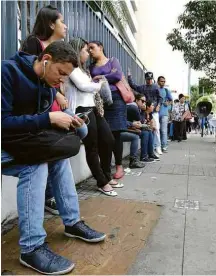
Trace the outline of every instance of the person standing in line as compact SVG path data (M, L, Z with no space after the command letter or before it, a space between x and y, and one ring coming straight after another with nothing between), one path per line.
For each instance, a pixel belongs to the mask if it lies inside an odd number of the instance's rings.
M174 135L176 136L173 138L179 142L181 142L183 138L184 123L183 114L187 111L187 107L185 104L185 97L183 94L179 94L179 102L176 103L173 107L172 116L173 114L174 131Z
M160 130L161 146L162 152L166 153L167 151L168 142L167 141L168 127L168 123L169 115L168 108L172 101L173 100L170 92L165 86L166 81L164 77L163 76L159 76L157 81L158 83L160 94L161 98L163 99L161 105L159 113Z
M98 107L97 100L99 96L99 91L104 83L103 79L99 80L99 82L93 82L89 73L86 69L85 65L89 57L88 42L80 38L75 38L69 42L77 54L79 66L70 74L68 82L65 83L65 95L69 103L69 109L77 113L82 113L92 109L88 116L90 121L88 125L88 135L83 140L86 153L86 159L93 176L97 181L98 190L108 196L117 196L117 192L112 188L122 188L124 185L111 178L111 162L114 143L114 138L109 126L104 117L103 102Z
M64 22L63 16L58 10L58 9L50 5L41 8L38 13L36 19L33 29L32 33L26 38L22 44L21 51L25 52L31 55L39 56L42 51L53 42L62 40L66 37L67 27ZM45 205L45 210L55 215L59 214L56 204L52 189L52 184L48 181L46 190ZM56 100L60 107L57 111L61 110L65 110L68 106L68 102L64 95L57 91L56 96ZM87 128L85 124L79 129L77 129L77 133L82 140L87 134ZM60 85L55 87L60 91Z
M145 74L145 78L146 84L140 85L135 84L132 78L132 77L131 73L129 68L128 71L128 80L130 87L139 93L145 95L147 101L151 101L154 105L153 118L155 121L154 142L154 148L156 153L158 154L162 154L161 148L160 133L159 113L161 104L162 102L162 98L161 98L158 86L153 82L153 73L151 72L146 72Z
M121 80L123 74L121 66L117 58L113 57L107 58L104 52L103 44L99 41L89 41L89 50L90 54L94 61L90 66L90 73L94 81L99 81L104 75L109 83L112 96L113 104L109 106L105 104L104 107L104 116L110 127L112 132L115 139L114 149L113 152L115 157L116 165L116 172L113 177L115 179L119 179L123 177L124 173L122 164L123 148L123 142L121 138L121 132L127 130L127 113L126 104L121 96L120 92L115 84Z

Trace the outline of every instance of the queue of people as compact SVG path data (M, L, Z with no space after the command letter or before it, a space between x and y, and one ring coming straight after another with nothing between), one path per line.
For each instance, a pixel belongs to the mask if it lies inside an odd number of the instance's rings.
M165 86L165 77L159 76L157 85L153 81L153 73L149 72L145 73L146 84L141 85L135 84L130 71L128 73L128 82L134 93L134 101L129 103L125 101L120 92L118 85L123 76L121 65L116 57L107 57L102 42L98 41L86 41L81 38L73 38L67 43L61 40L66 36L67 27L60 12L55 8L49 5L41 9L38 13L32 33L28 36L22 45L21 49L10 60L2 61L2 154L3 174L18 177L17 194L17 205L18 209L20 238L19 243L21 249L20 263L43 274L66 274L74 268L73 262L55 253L50 249L45 241L46 233L43 227L44 213L45 209L56 215L60 215L65 226L64 234L70 238L78 238L86 242L95 243L105 240L106 234L91 228L80 218L79 203L69 158L77 154L82 140L85 148L87 163L97 183L97 189L102 193L108 196L118 196L116 189L125 187L121 182L124 172L122 164L123 148L123 143L127 141L131 142L130 153L130 168L142 168L148 163L153 163L160 160L159 155L168 151L167 143L168 111L172 101L171 93ZM173 110L174 118L174 127L180 141L182 133L182 125L179 120L183 112L183 97L181 97L179 107L175 106ZM112 97L112 104L103 103L102 90L106 91ZM111 165L112 153L115 157L116 169L115 174L111 174ZM86 64L90 56L93 61L88 69ZM142 147L139 157L139 143Z

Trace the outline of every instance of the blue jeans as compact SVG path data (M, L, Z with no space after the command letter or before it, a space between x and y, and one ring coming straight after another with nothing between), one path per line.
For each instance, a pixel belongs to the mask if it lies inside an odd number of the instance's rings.
M153 135L152 131L149 131L143 130L141 133L140 137L141 141L141 160L145 158L148 158L149 155L153 155Z
M124 142L131 142L130 147L130 157L135 157L136 159L138 155L139 141L139 137L140 139L139 135L136 134L131 132L121 132L121 141Z
M83 124L80 128L76 128L76 133L80 138L81 140L85 138L86 137L88 133L88 129L86 124ZM49 180L47 183L47 184L45 196L45 200L47 200L54 197L52 188L52 184ZM74 113L69 109L65 109L64 112L72 116L74 116Z
M159 118L160 124L160 129L161 145L162 149L166 148L167 146L167 140L168 124L168 116L162 116Z
M59 212L65 226L66 225L73 225L80 220L80 215L78 198L69 159L68 159L36 165L18 165L3 169L1 174L17 177L19 178L17 189L17 205L19 220L19 227L20 237L19 244L21 248L21 253L27 253L32 251L36 248L44 243L46 237L46 233L43 227L44 215L45 191L48 178L51 181L54 195ZM5 151L2 157L2 162L5 162L9 160Z

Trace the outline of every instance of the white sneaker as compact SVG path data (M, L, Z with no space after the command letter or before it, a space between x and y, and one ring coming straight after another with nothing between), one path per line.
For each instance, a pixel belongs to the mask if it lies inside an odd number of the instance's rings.
M157 152L155 153L159 153L157 154L162 155L163 154L161 150L161 147L157 147L155 151Z
M154 156L155 154L158 158L160 156L156 151L155 149L154 152Z

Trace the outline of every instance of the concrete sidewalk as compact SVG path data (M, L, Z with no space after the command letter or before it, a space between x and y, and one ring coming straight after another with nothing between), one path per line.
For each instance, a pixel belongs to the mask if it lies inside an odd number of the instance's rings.
M161 161L148 165L143 169L131 170L136 173L141 172L141 175L125 176L122 181L126 186L122 189L118 189L119 198L155 203L162 206L162 212L159 220L148 239L146 244L137 255L135 261L127 272L127 274L158 275L216 275L216 143L214 143L214 137L206 137L202 138L198 135L192 134L186 142L179 143L175 142L171 142L169 148L169 152L161 157ZM107 197L96 190L96 184L94 179L90 178L77 187L80 201L93 197ZM128 167L129 160L125 158L123 166ZM53 215L46 214L47 219ZM130 223L130 215L128 219Z
M135 171L144 171L140 176L125 176L123 180L125 187L118 190L119 197L124 198L154 202L163 205L162 215L147 243L145 247L139 254L135 262L128 272L128 274L156 274L164 275L171 274L186 275L190 274L197 275L216 275L216 144L214 143L214 137L206 137L202 138L198 135L192 134L187 141L181 143L171 142L169 148L169 153L163 155L160 162L146 166L143 170L132 170ZM79 196L83 199L90 196L95 196L99 195L95 190L95 184L94 180L88 180L88 186L84 185L79 188ZM176 199L182 200L195 200L199 206L193 206L193 201L190 202L189 209L184 209L174 207ZM125 165L129 163L126 159ZM176 207L181 207L179 203ZM190 209L194 207L199 209Z
M138 197L143 200L156 201L164 206L161 217L151 236L148 241L147 245L140 253L136 261L127 274L165 274L196 275L200 274L205 275L216 275L216 145L213 138L200 138L200 136L192 134L188 141L180 143L172 142L169 148L169 153L163 155L161 162L157 164L153 164L145 169L145 173L139 178L133 177L133 183L127 178L125 182L128 187L126 191L122 191L121 196ZM199 201L199 210L193 209L180 209L174 207L175 199L185 199Z

